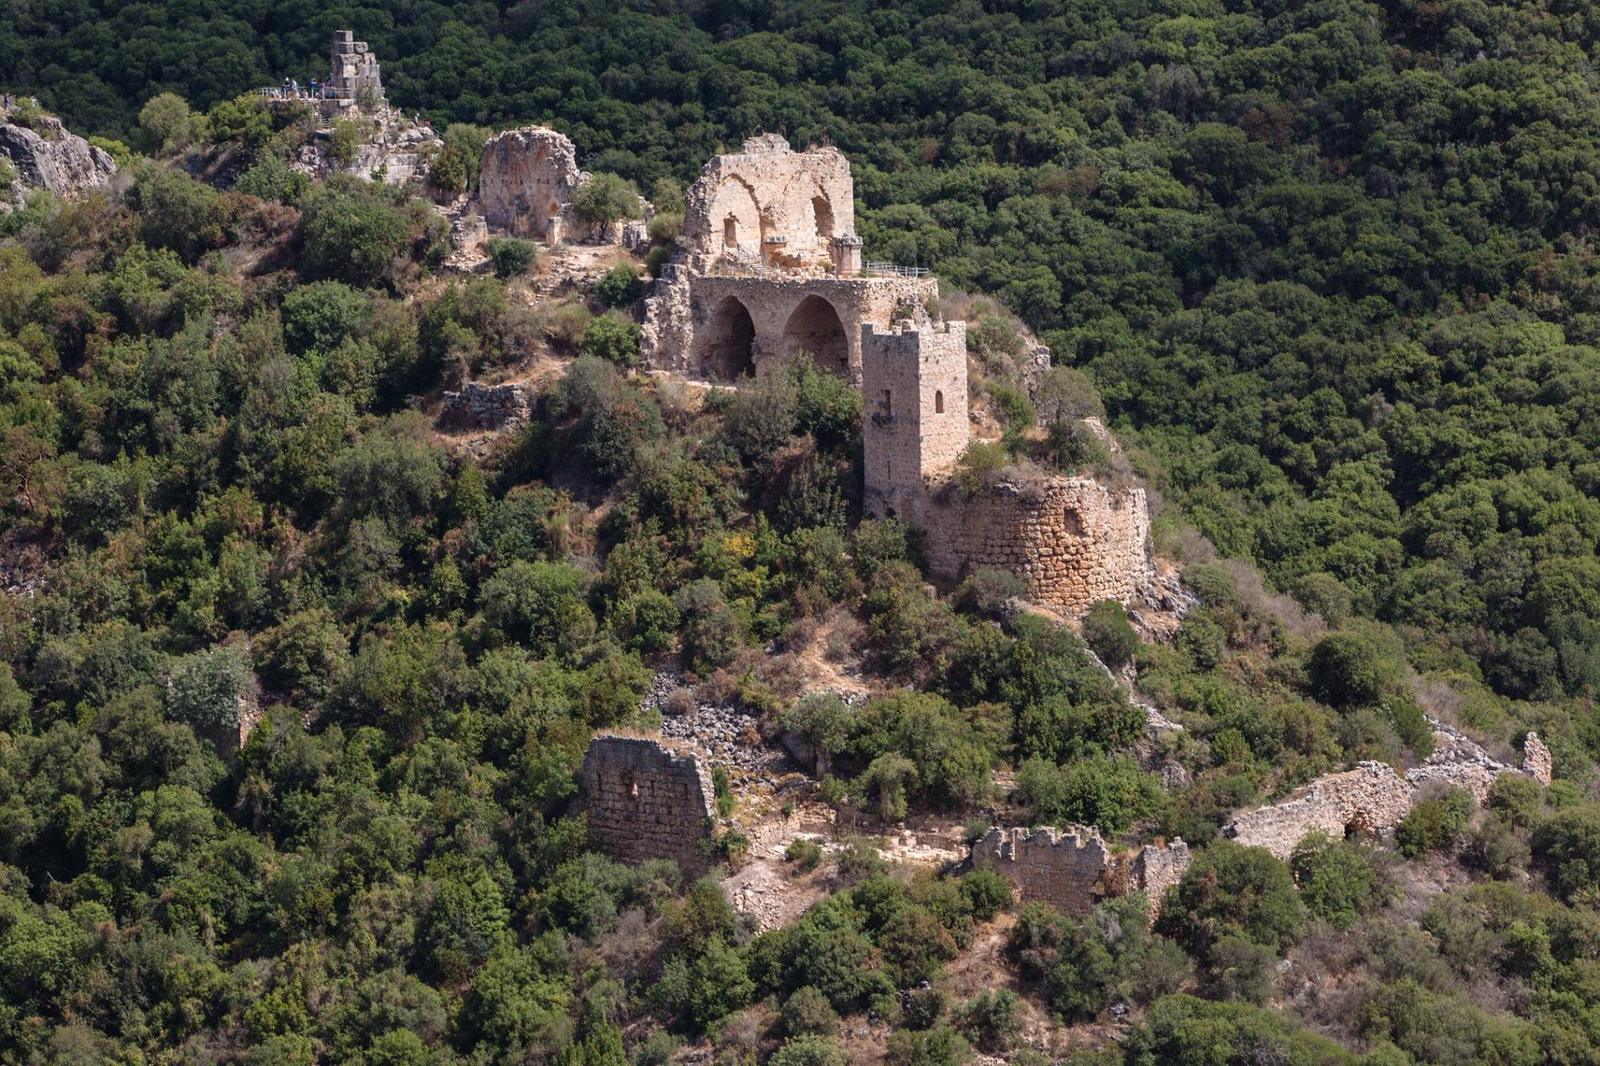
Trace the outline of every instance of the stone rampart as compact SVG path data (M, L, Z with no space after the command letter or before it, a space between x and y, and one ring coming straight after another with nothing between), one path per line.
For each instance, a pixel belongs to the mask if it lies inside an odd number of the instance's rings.
M1094 828L1072 826L1065 830L992 827L972 848L972 861L975 867L992 869L1014 883L1023 902L1038 901L1048 903L1067 914L1079 917L1087 915L1100 900L1143 890L1155 908L1167 887L1177 882L1190 863L1189 849L1181 839L1164 844L1148 845L1135 851L1115 853Z
M907 496L897 510L927 532L926 558L933 573L954 580L982 566L1002 568L1022 578L1033 600L1069 616L1082 615L1096 600L1111 599L1126 603L1135 597L1153 575L1148 506L1142 487L1119 488L1085 476L1054 476L1026 482L1002 481L969 498L949 483L932 485L922 504Z
M1338 840L1355 833L1378 835L1391 833L1430 786L1466 789L1480 806L1485 802L1495 780L1505 773L1524 773L1546 786L1549 782L1548 751L1535 733L1528 733L1524 746L1524 764L1522 770L1494 760L1480 746L1449 726L1435 722L1435 752L1427 761L1401 774L1388 764L1366 760L1350 770L1323 776L1280 802L1239 814L1222 834L1244 845L1263 847L1285 860L1304 836L1320 831Z
M676 861L687 877L699 877L712 867L711 832L715 817L714 794L709 772L694 754L676 752L651 739L600 735L592 740L581 771L590 846L626 864L659 858Z

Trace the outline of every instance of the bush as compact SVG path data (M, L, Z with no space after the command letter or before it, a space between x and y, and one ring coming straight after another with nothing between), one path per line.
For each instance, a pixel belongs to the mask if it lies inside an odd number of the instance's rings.
M1473 808L1472 794L1460 789L1447 789L1442 794L1421 800L1404 816L1396 830L1396 845L1401 854L1411 859L1418 859L1428 852L1452 847L1470 819Z
M299 203L309 189L310 183L306 175L289 167L285 161L274 155L263 155L257 162L241 174L234 186L235 191L262 199L291 205Z
M1369 854L1362 848L1344 841L1333 841L1323 833L1309 834L1295 848L1290 861L1302 900L1311 914L1328 922L1341 930L1350 928L1358 919L1381 903L1384 887Z
M959 610L992 618L999 618L1010 601L1027 597L1027 588L1023 581L1010 571L993 567L979 567L960 584L953 594L953 602Z
M964 1037L984 1051L994 1053L1005 1051L1013 1045L1021 1030L1022 1018L1021 1002L1016 994L1008 989L985 991L958 1009L955 1016L956 1026Z
M947 1026L940 1025L923 1031L897 1031L890 1036L886 1061L891 1066L965 1066L972 1058L971 1047L958 1032Z
M300 233L305 267L311 275L339 279L360 287L372 286L385 276L391 262L402 252L407 236L407 224L401 213L388 203L382 188L356 179L332 180L313 187L304 198Z
M1383 695L1390 677L1390 668L1380 651L1370 639L1356 633L1340 632L1325 636L1313 646L1307 662L1307 674L1312 694L1324 702L1339 709L1376 705Z
M700 579L678 590L674 597L674 605L681 616L684 653L691 668L699 672L705 672L730 663L743 645L739 623L725 599L721 587L712 579Z
M1263 946L1278 948L1296 940L1304 923L1304 911L1289 868L1263 848L1243 846L1221 839L1208 846L1190 865L1162 913L1161 928L1185 943L1191 953L1205 957L1213 943L1225 937L1236 935Z
M784 1003L780 1013L780 1023L783 1033L792 1038L807 1036L831 1037L838 1031L839 1018L826 996L813 987L805 986L792 993Z
M966 447L957 461L954 473L955 483L962 494L970 498L982 492L996 475L1008 465L1009 459L1002 443L973 440Z
M602 358L615 365L623 367L637 366L642 336L641 326L615 311L609 311L590 322L584 332L579 348L583 355Z
M1101 660L1114 670L1119 669L1132 659L1139 646L1139 638L1122 604L1114 600L1101 600L1093 604L1082 622L1083 639Z
M784 854L785 860L794 864L798 870L808 872L817 868L820 864L824 855L823 847L815 841L797 837L786 846Z
M597 172L591 179L576 190L572 199L572 209L575 217L591 227L637 217L640 212L640 197L633 184L614 174Z
M848 1056L835 1040L827 1036L809 1035L789 1040L768 1058L768 1066L844 1066L848 1061Z
M141 109L138 118L140 135L139 146L152 154L170 154L184 150L195 140L203 125L192 113L187 102L176 94L165 92L152 97Z
M1580 893L1591 892L1600 886L1600 808L1591 804L1560 810L1533 833L1532 851L1560 895L1569 899Z
M242 700L255 681L246 654L238 648L220 647L180 658L173 666L167 690L167 713L171 719L199 727L218 726L227 727L238 725Z
M538 247L533 241L512 237L492 237L484 243L483 248L491 263L495 276L503 280L528 274L536 267L538 260Z
M1062 471L1071 472L1088 467L1104 466L1110 462L1111 454L1105 443L1083 423L1074 421L1058 420L1048 424L1043 456L1049 464Z
M1025 762L1018 776L1019 790L1034 809L1034 822L1062 826L1075 823L1095 826L1108 835L1121 834L1135 822L1156 812L1163 796L1159 781L1127 757L1094 755L1058 767L1040 758Z
M608 308L619 308L634 303L643 294L643 284L636 269L632 265L624 263L615 267L605 274L595 286L595 295L602 305Z

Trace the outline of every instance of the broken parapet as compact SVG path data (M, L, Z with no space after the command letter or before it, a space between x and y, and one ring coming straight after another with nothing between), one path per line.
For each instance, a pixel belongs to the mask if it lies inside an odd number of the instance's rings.
M444 393L440 419L441 423L451 426L466 426L495 429L527 421L531 408L531 399L528 387L517 382L490 386L468 381L459 391L452 390Z
M1378 835L1393 831L1418 799L1425 786L1436 785L1467 790L1481 806L1497 778L1506 773L1524 773L1545 786L1550 782L1550 752L1532 731L1525 737L1523 767L1519 769L1493 759L1483 748L1453 728L1435 721L1435 752L1427 761L1401 775L1386 763L1365 761L1350 770L1323 776L1281 802L1242 813L1221 832L1241 844L1263 847L1285 860L1305 835L1320 831L1338 840L1355 833Z
M673 859L689 878L703 875L712 865L712 828L715 817L714 794L709 772L695 754L672 751L656 740L606 735L592 739L582 767L582 784L590 847L622 862L635 863L651 859Z
M1021 900L1047 902L1068 915L1085 916L1102 900L1141 890L1148 895L1153 912L1168 886L1176 884L1190 863L1189 847L1180 839L1146 846L1131 852L1113 852L1096 829L1074 825L1065 830L991 827L972 847L973 866L991 869L1010 880L1017 887Z

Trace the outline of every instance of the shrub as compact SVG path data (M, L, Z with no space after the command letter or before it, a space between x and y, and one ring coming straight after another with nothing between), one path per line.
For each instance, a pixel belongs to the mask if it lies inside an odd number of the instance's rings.
M339 279L361 287L373 285L384 276L391 262L402 252L408 229L403 215L387 202L382 188L354 179L329 181L313 187L304 198L300 233L305 265L311 275Z
M1384 887L1368 853L1358 846L1342 841L1333 841L1323 833L1309 834L1294 849L1290 862L1302 899L1310 913L1341 929L1347 929L1382 901Z
M276 155L263 155L258 161L241 174L234 186L235 191L261 199L293 205L298 203L305 195L310 185L308 176L289 167L287 163Z
M780 1013L780 1024L783 1032L789 1037L816 1036L832 1037L839 1029L839 1017L826 997L814 987L804 986L792 993L784 1003Z
M1538 822L1543 804L1543 791L1539 783L1528 777L1518 774L1502 774L1495 780L1490 789L1487 803L1489 810L1512 825L1521 828L1530 828Z
M1307 662L1307 672L1312 694L1322 701L1340 709L1377 704L1386 688L1390 672L1379 649L1370 639L1356 633L1340 632L1325 636L1313 646Z
M235 647L219 647L180 658L173 666L167 690L167 713L171 719L199 727L238 725L242 699L252 686L254 679L246 654Z
M987 390L995 406L1000 420L1007 429L1014 430L1025 429L1035 424L1036 412L1025 391L1010 382L997 379L988 383Z
M674 605L680 613L684 651L691 668L701 672L725 665L737 654L743 643L737 619L725 600L721 587L712 579L700 579L678 590L674 597Z
M818 1035L806 1035L789 1040L774 1052L768 1060L769 1066L845 1066L849 1057L832 1037Z
M1275 949L1297 939L1304 920L1304 912L1289 868L1263 848L1243 846L1221 839L1208 846L1192 863L1161 913L1162 928L1184 942L1192 954L1205 955L1217 940L1234 935Z
M1208 611L1192 611L1183 621L1177 636L1177 645L1188 657L1197 671L1209 671L1215 669L1221 662L1227 647L1227 637L1223 628L1212 619Z
M1588 892L1600 887L1600 807L1585 805L1560 810L1533 833L1532 851L1561 896L1569 899L1581 892Z
M1049 423L1044 448L1044 458L1057 469L1070 472L1087 467L1104 466L1110 462L1111 456L1110 450L1100 438L1079 421L1057 420Z
M1415 803L1396 829L1396 845L1401 854L1412 859L1420 858L1429 851L1448 849L1454 845L1460 833L1466 828L1473 809L1472 795L1463 790L1453 788Z
M1019 790L1033 807L1035 822L1058 825L1073 823L1095 826L1108 835L1123 833L1136 821L1154 814L1160 804L1162 792L1158 779L1140 769L1136 763L1124 756L1109 757L1096 755L1078 760L1064 766L1056 766L1043 759L1033 759L1025 762L1018 776Z
M624 263L617 266L606 273L595 286L595 295L602 305L608 308L618 308L634 303L643 293L643 284L636 269L630 264Z
M890 1036L886 1061L893 1066L965 1066L972 1058L971 1047L959 1033L948 1026L940 1025L922 1031L897 1031Z
M956 1025L963 1036L984 1051L992 1053L1004 1051L1011 1047L1020 1033L1022 1021L1021 1003L1016 994L1008 989L986 990L974 999L961 1006L956 1013Z
M637 366L642 336L641 326L615 311L609 311L589 322L579 346L583 355L602 358L620 367Z
M961 493L969 497L978 495L1001 470L1005 469L1009 461L1004 445L998 442L989 442L974 440L968 444L957 461L954 473L954 480Z
M636 217L640 211L640 197L633 184L614 174L596 172L589 181L578 188L573 195L572 208L575 217L587 224L596 226Z
M823 848L818 842L798 837L786 846L784 854L785 860L794 864L798 870L808 872L817 868L821 863L824 853Z
M184 150L195 139L201 125L185 100L176 94L165 92L153 97L145 103L138 116L140 146L153 154L168 154Z
M538 249L535 243L526 239L511 237L492 237L483 244L485 254L489 257L494 274L500 279L509 279L527 274L534 269L538 261Z
M958 586L953 595L953 601L959 610L998 619L1012 600L1026 598L1027 588L1024 582L1010 571L994 567L979 567Z
M1093 604L1082 622L1083 639L1101 660L1114 670L1120 668L1132 659L1139 646L1139 638L1122 604L1114 600L1101 600Z

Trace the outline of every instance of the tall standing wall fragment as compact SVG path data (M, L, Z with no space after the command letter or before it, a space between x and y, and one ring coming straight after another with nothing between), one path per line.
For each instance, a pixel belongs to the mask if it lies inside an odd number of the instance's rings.
M673 859L690 878L704 874L712 865L711 830L715 818L714 794L709 774L696 755L671 751L655 740L603 735L592 740L583 764L582 782L590 846L626 864L653 859Z
M1083 917L1104 899L1143 890L1155 908L1167 888L1179 880L1191 861L1188 846L1181 839L1149 845L1132 852L1113 852L1096 829L1073 825L1066 830L992 827L972 848L973 866L994 870L1014 883L1023 902L1043 901L1072 916Z

